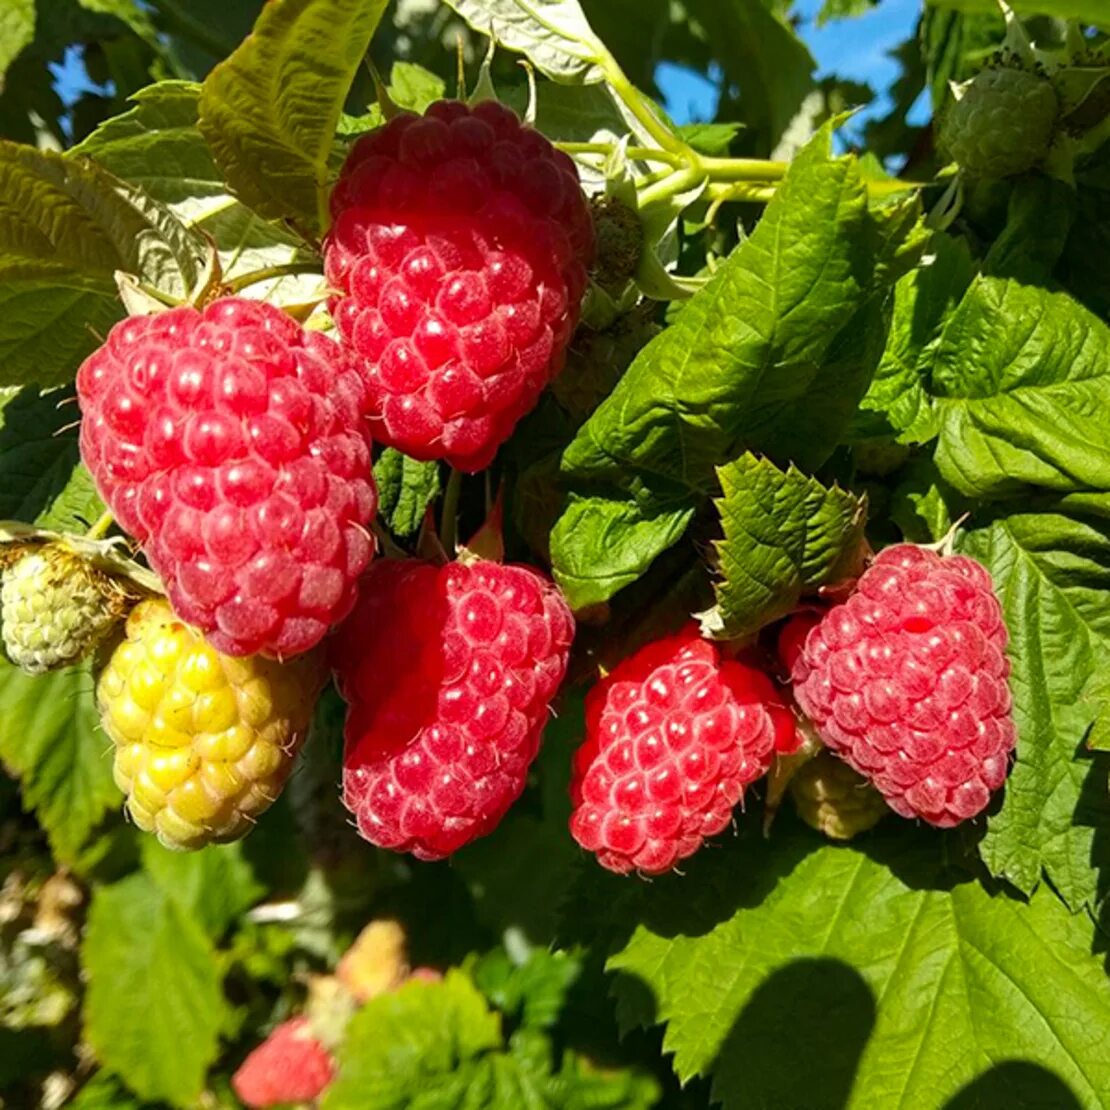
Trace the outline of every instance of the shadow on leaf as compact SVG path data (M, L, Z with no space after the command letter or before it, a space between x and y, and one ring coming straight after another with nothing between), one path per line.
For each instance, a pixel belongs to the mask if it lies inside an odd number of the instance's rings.
M1002 1106L1010 1110L1081 1110L1081 1103L1063 1080L1040 1065L1025 1061L1009 1061L996 1065L970 1083L944 1105L943 1110L996 1110Z
M713 1095L727 1106L805 1107L809 1110L841 1110L848 1102L859 1061L875 1024L876 1004L873 994L859 973L843 961L827 958L797 960L773 972L752 995L723 1042L711 1070L714 1076Z

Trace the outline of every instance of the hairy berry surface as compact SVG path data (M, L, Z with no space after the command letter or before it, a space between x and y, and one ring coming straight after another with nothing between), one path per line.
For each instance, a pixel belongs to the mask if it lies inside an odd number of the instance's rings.
M796 700L817 728L825 744L877 787L895 813L946 828L981 813L1004 780L1015 739L1008 682L1007 633L989 573L977 561L958 555L946 557L914 545L900 543L881 552L860 579L854 595L829 611L808 633L792 671Z
M569 824L574 838L612 872L665 873L728 825L746 786L767 772L776 746L778 726L767 705L782 704L772 681L762 671L740 662L722 659L718 645L701 638L692 622L678 633L648 645L622 662L589 692L586 703L586 740L576 753L571 788L574 810Z
M178 616L204 631L220 651L237 656L265 652L283 658L308 650L351 609L358 577L373 555L364 527L377 508L364 421L365 387L338 345L319 333L309 333L272 305L226 297L201 312L189 306L121 322L79 371L77 382L82 413L81 452L104 499L123 528L137 538L165 585Z
M312 1102L321 1094L331 1081L335 1072L335 1064L325 1046L313 1036L309 1021L303 1017L296 1017L279 1024L263 1042L249 1054L232 1077L232 1086L238 1098L253 1110L294 1103Z
M3 571L0 593L0 627L5 651L10 661L29 674L41 674L79 661L113 628L126 610L122 592L114 588L110 580L61 544L51 543L25 552Z
M331 198L334 223L325 245L325 274L339 293L331 308L343 342L361 358L367 375L374 435L417 459L444 458L460 470L475 471L488 465L521 416L534 406L543 388L562 369L594 251L593 226L573 162L505 107L489 100L471 107L453 100L432 104L422 117L405 113L356 142Z
M530 568L482 561L437 566L426 562L385 560L372 567L364 579L358 604L336 637L332 656L340 691L349 704L344 761L343 800L355 816L360 833L372 843L428 860L446 857L470 841L491 831L521 792L549 717L548 706L565 675L574 626L571 614L557 587Z
M284 664L259 656L244 658L221 655L194 629L177 620L166 601L159 599L141 602L128 617L125 639L115 650L98 680L97 699L105 730L115 744L114 775L133 821L171 849L193 849L242 837L279 795L305 737L325 671L319 652L305 655Z

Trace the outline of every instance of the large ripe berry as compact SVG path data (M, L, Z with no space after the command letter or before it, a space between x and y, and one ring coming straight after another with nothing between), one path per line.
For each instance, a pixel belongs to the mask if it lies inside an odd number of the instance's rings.
M92 650L126 613L126 595L109 577L60 541L33 547L15 558L3 572L0 590L0 624L5 651L10 661L29 674L41 674L76 662Z
M362 358L367 376L374 436L418 459L445 458L460 470L475 471L488 465L519 419L534 406L543 388L561 370L593 254L593 225L572 161L505 107L489 100L472 107L455 100L432 103L422 117L403 113L355 144L331 198L334 224L325 244L325 274L339 292L331 306L342 340Z
M277 1026L264 1041L250 1053L232 1077L232 1086L238 1098L253 1110L296 1103L310 1102L318 1098L331 1081L335 1071L335 1064L325 1046L314 1035L309 1021L303 1017L295 1017Z
M326 670L318 652L283 663L259 656L244 658L221 655L196 631L177 619L164 599L140 602L128 617L125 640L117 647L98 679L97 698L104 728L115 745L114 775L133 821L171 849L193 849L242 837L279 795L305 736Z
M570 826L573 837L612 872L665 873L728 825L746 787L768 771L778 738L778 723L767 707L782 704L772 682L760 669L722 657L717 645L701 638L693 622L678 633L650 644L623 661L589 692L586 704L586 740L575 755L571 792L574 805Z
M1007 633L988 571L965 555L945 557L915 545L901 544L883 550L861 578L851 598L827 612L808 633L792 671L795 697L829 747L873 783L897 813L946 828L979 814L1004 781L1015 737L1008 683Z
M332 656L340 691L349 703L343 778L344 801L357 819L359 832L372 843L429 860L446 857L470 841L491 831L523 788L549 715L548 707L566 672L574 621L557 587L530 568L482 561L437 566L426 562L387 560L374 565L365 577L357 606L336 637Z
M1008 66L984 69L963 87L959 100L952 104L944 115L940 135L940 145L965 171L976 177L1001 178L1026 172L1042 159L1050 146L1059 112L1059 100L1051 82L1043 75Z
M358 577L372 556L372 544L364 528L377 506L363 416L365 387L338 345L322 335L305 331L272 305L228 297L200 311L188 306L121 322L79 370L77 384L82 411L81 454L119 524L139 540L180 616L205 632L219 650L236 656L264 652L284 658L309 649L351 609Z

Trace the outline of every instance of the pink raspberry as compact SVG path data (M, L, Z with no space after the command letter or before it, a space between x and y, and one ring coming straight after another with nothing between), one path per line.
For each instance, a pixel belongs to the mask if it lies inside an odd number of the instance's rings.
M357 579L372 557L373 545L364 528L376 509L360 376L335 342L301 327L272 305L226 297L200 311L189 306L120 322L78 371L77 386L82 413L81 454L117 521L141 543L180 618L201 629L218 651L235 656L259 652L286 658L313 647L353 606Z
M472 107L457 101L439 101L421 116L405 113L355 143L331 199L334 224L325 243L325 272L340 294L331 305L342 341L365 361L374 437L418 459L443 458L469 473L484 468L551 379L562 369L594 251L593 226L573 162L504 106L488 100Z
M792 669L795 696L828 747L874 784L897 813L942 827L952 826L981 812L1004 781L1015 739L1008 682L1007 633L989 573L977 561L958 555L946 557L914 545L902 544L883 549L860 579L852 597L828 611L808 633Z
M314 1037L307 1018L297 1016L277 1026L264 1041L247 1056L232 1078L232 1086L238 1098L251 1109L314 1101L334 1078L335 1065L325 1046Z
M408 852L423 860L441 859L494 828L522 790L548 718L548 707L566 672L574 621L557 587L530 568L483 561L437 566L427 562L386 560L374 565L364 578L358 605L334 640L333 660L339 689L349 704L344 761L344 802L356 818L360 835L378 846Z
M755 667L723 658L717 645L701 638L693 621L676 634L647 645L621 663L589 692L586 703L586 739L575 755L571 791L574 808L570 822L571 833L581 846L596 854L601 865L620 874L635 870L648 875L666 872L727 826L746 786L767 773L777 744L788 748L793 742L793 720L772 716L769 707L783 704L770 678Z

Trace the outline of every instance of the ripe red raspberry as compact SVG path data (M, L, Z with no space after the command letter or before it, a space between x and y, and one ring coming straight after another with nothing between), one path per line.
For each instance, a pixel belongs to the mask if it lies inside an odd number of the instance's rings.
M310 649L353 605L358 577L372 556L372 543L363 528L377 507L363 417L365 387L338 345L318 333L306 332L273 305L227 297L200 311L189 306L120 322L78 372L77 385L82 414L81 453L113 515L142 545L153 568L161 575L178 616L202 630L217 650L233 656L261 652L284 658Z
M593 226L573 162L505 107L489 100L472 107L455 100L432 103L422 117L405 113L357 141L330 200L334 224L325 243L325 273L338 295L331 306L342 340L365 361L374 436L418 459L446 458L454 467L471 472L484 468L562 366L593 256Z
M574 808L569 827L579 845L596 854L601 865L620 874L636 870L648 875L666 872L727 826L746 786L768 772L777 741L787 743L785 730L780 738L768 705L782 703L772 682L762 671L734 660L723 660L717 645L701 638L693 622L676 634L650 644L623 661L588 693L586 704L586 739L575 755L571 791Z
M447 857L473 839L491 832L521 791L548 719L548 706L566 672L574 621L557 587L530 568L480 561L439 566L426 562L387 560L374 565L364 578L358 605L335 639L333 657L339 689L349 704L344 761L344 802L356 817L360 834L372 843L430 860Z
M861 578L851 598L827 612L808 633L792 669L795 697L828 746L861 774L870 779L897 813L946 828L979 814L1005 778L1015 735L1008 684L1007 633L988 571L968 556L943 556L924 548L902 543L882 551Z
M314 1037L308 1019L297 1016L277 1026L264 1041L247 1056L232 1078L232 1086L238 1098L250 1108L263 1108L315 1100L331 1082L335 1072L335 1065L325 1046Z

